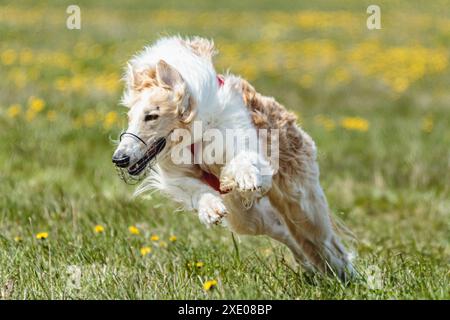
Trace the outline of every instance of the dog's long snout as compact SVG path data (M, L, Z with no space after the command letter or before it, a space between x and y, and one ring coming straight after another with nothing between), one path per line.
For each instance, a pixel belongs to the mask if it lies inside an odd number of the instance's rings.
M119 151L117 151L113 154L112 161L116 166L123 168L128 167L130 160L130 156L126 155Z

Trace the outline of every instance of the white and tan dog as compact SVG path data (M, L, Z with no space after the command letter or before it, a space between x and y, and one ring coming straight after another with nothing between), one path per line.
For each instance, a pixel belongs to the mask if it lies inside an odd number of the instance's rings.
M123 104L128 108L129 126L122 138L113 156L113 162L133 175L139 175L157 154L157 162L151 175L145 179L136 192L140 193L152 189L157 189L170 198L182 204L186 210L195 210L204 224L211 226L222 221L238 234L267 235L287 245L301 264L311 270L336 273L341 279L347 279L354 271L346 251L337 236L334 224L331 219L326 199L319 182L319 169L316 159L316 147L310 136L297 126L296 117L273 99L259 94L247 81L229 74L222 77L216 73L212 61L215 51L213 43L201 38L183 39L179 37L162 38L132 58L125 75L126 88L123 97ZM235 154L223 163L213 163L199 159L192 163L177 164L171 151L179 145L179 137L173 137L177 129L194 132L194 122L202 122L202 132L212 129L224 133L228 130L254 130L265 129L278 131L278 169L273 169L273 161L257 150L244 150ZM195 149L205 145L201 135L188 144L196 159ZM271 141L259 141L260 145L271 146ZM226 146L219 153L227 153Z

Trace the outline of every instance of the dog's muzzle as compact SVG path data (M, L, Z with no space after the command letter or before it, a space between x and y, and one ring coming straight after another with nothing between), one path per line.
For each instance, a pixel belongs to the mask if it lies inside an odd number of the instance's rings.
M130 166L129 165L130 158L127 156L122 156L118 158L113 157L113 162L115 166L120 178L128 184L135 184L142 180L152 168L155 163L156 163L158 154L162 152L166 145L166 138L164 137L154 139L151 143L148 144L138 136L127 132L125 132L120 135L120 141L124 135L129 135L143 143L147 148L146 152L144 153L143 157Z

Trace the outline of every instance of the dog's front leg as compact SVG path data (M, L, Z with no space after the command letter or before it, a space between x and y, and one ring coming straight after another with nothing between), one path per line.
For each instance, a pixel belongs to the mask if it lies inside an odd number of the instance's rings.
M208 192L201 194L198 203L198 209L197 209L200 221L208 227L219 224L225 216L227 214L227 210L224 204L220 195Z
M271 188L273 171L269 163L259 154L253 151L242 151L224 166L221 172L220 181L220 189L224 192L235 190L241 193L246 197L251 196L261 197L263 195Z
M227 213L227 210L219 193L208 185L199 179L191 177L175 177L161 174L159 177L159 182L157 186L159 190L170 198L182 204L186 210L192 210L197 211L200 221L208 227L214 225L219 224Z
M203 182L196 179L185 179L186 187L190 188L191 205L193 209L197 211L200 221L208 227L219 224L227 213L227 210L225 206L219 193L212 188L208 185Z

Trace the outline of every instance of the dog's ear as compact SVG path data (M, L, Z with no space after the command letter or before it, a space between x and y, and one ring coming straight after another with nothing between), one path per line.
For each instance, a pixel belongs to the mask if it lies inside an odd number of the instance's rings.
M132 65L129 63L127 63L127 68L126 77L127 85L130 87L135 85L136 77L136 75Z
M185 94L182 100L181 107L178 111L180 118L181 122L186 123L190 123L196 115L196 111L194 99L189 94Z
M184 87L184 81L182 77L179 72L163 60L159 60L156 66L156 77L159 83L163 86L167 87L173 91L177 91Z
M181 121L187 123L191 121L194 115L194 110L193 100L188 91L185 82L182 77L180 73L174 68L163 60L160 60L156 66L156 78L159 83L163 86L168 88L173 91L175 99L177 100L178 109L178 113L180 117Z
M131 65L128 61L124 79L124 80L129 91L130 90L135 89L137 86L138 75L132 65Z

